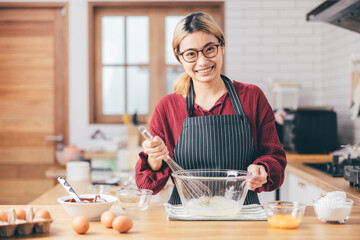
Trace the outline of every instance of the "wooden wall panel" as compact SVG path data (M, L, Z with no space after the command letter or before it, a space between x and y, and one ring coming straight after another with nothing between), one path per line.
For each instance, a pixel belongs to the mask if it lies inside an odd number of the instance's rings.
M33 116L46 116L53 113L54 111L54 102L45 100L46 101L36 100L9 100L7 101L1 101L0 104L0 114L4 116L8 115L15 116L24 116L28 115Z
M2 9L0 16L0 21L4 20L5 21L34 21L34 18L36 18L36 21L40 21L44 22L49 21L54 21L55 19L55 13L54 8L21 8L21 6L16 7L18 8L11 7ZM15 9L19 12L16 14L14 14L14 9Z
M4 205L5 204L27 204L37 197L44 193L52 187L54 183L52 179L23 179L19 180L13 179L0 179L0 204Z
M0 164L6 164L4 163L15 164L31 163L38 164L53 164L53 161L51 157L55 149L55 147L50 143L48 143L50 147L18 147L14 148L8 147L0 147Z
M55 164L55 156L56 142L49 142L45 140L45 136L63 135L65 139L63 143L68 144L68 58L68 37L67 2L61 2L27 2L0 2L0 194L0 204L26 204L40 195L54 185L55 180L45 178L45 171Z
M0 126L0 132L13 132L17 130L18 131L25 133L32 132L33 127L42 126L42 129L41 127L43 133L49 133L53 129L52 120L53 122L53 117L49 117L41 116L43 117L33 116L28 116L27 119L24 119L20 116L0 116L0 122L2 123ZM42 131L37 131L40 132Z
M21 178L29 178L34 179L45 178L46 174L45 171L52 167L52 165L38 164L29 163L27 164L0 164L0 179L15 179L19 180Z
M40 11L36 10L30 14L31 11L25 10L5 10L1 10L0 27L0 70L1 74L0 87L0 163L22 164L23 163L41 163L50 164L54 162L54 144L45 141L45 136L50 135L55 135L55 60L54 11ZM18 17L10 16L9 12L13 12ZM9 16L5 21L4 16Z

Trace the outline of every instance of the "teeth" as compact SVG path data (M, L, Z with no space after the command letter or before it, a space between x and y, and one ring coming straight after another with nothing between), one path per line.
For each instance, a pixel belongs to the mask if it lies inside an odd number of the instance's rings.
M205 73L211 71L212 67L209 68L201 70L196 71L200 73Z

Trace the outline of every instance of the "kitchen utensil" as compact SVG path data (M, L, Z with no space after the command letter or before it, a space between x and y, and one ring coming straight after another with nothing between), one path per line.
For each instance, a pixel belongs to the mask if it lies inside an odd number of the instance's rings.
M178 181L177 185L176 185L178 189L182 189L182 192L191 198L199 198L203 196L210 197L212 196L212 193L210 189L200 181L194 180L192 181ZM167 159L164 159L172 171L174 173L178 172L177 175L186 176L192 177L191 176L188 171L184 171L184 169L180 166L168 155L167 154ZM145 139L153 139L153 137L147 130L144 126L140 126L139 129L140 132Z
M268 220L268 222L271 226L275 228L290 229L298 227L298 226L303 218L305 211L306 205L295 201L273 201L265 203L263 206Z
M192 215L203 216L230 216L238 214L242 208L248 189L246 186L246 180L252 176L247 171L237 170L200 169L187 170L177 171L171 174L174 178L177 189L185 211ZM209 189L213 196L204 195L199 198L195 198L193 194L188 194L188 190L182 186L186 186L201 185Z
M80 203L83 202L76 193L68 182L62 177L58 177L58 179L57 179L60 183L65 189L75 200L75 201Z
M147 209L151 199L153 192L152 190L146 189L121 189L116 191L116 194L119 200L120 206L125 210L135 210L144 211Z
M351 119L354 121L359 114L360 102L360 74L358 70L356 69L354 69L352 72L351 96L351 107L350 105ZM355 68L355 65L358 62L354 60L353 63Z
M114 203L118 201L117 197L111 195L99 194L82 194L78 196L84 199L94 199L98 197L104 201L88 202L83 201L81 202L76 202L70 201L74 198L68 195L58 198L57 200L62 206L69 215L74 217L78 216L82 216L87 218L90 220L95 220L100 218L103 213L111 208Z

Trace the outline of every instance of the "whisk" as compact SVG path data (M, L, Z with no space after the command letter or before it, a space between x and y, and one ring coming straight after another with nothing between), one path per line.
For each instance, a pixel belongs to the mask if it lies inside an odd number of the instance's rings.
M212 197L212 193L210 189L203 183L201 181L191 180L187 180L185 177L184 179L177 181L176 181L179 194L181 192L186 196L184 197L188 198L191 196L193 198L199 198L204 196L207 197ZM191 174L186 171L179 165L168 155L167 154L167 159L163 159L168 165L172 171L174 173L182 176L186 176L193 177ZM140 126L139 129L140 132L145 139L153 139L153 137L144 126Z

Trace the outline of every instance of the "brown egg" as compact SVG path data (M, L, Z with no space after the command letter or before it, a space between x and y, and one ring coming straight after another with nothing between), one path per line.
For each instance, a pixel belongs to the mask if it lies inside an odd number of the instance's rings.
M84 217L80 216L76 217L72 220L72 226L73 230L79 234L85 234L88 230L90 225L88 219Z
M43 210L39 210L35 215L35 218L42 219L51 219L51 215L50 214L47 210L41 209Z
M17 218L17 219L24 220L26 219L26 213L24 209L20 208L16 208L15 210Z
M101 216L101 222L105 227L110 228L112 227L113 220L116 218L116 214L115 213L110 211L108 211L104 212Z
M34 215L36 215L38 211L42 210L41 209L36 207L33 208Z
M8 220L8 217L7 213L3 212L5 211L0 211L0 221L5 222L9 221Z
M133 222L129 217L125 216L118 216L113 220L112 227L117 231L121 233L124 233L130 230L133 226Z

